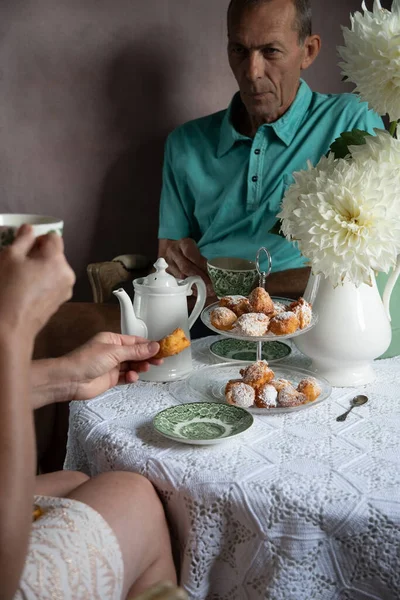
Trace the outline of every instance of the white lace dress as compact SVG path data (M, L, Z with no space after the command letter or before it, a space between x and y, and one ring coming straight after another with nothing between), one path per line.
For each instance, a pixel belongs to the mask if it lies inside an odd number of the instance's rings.
M13 600L96 600L118 600L122 597L123 577L123 562L121 552L115 534L100 514L90 507L78 501L69 499L35 496L35 502L43 513L32 525L29 550L19 588Z

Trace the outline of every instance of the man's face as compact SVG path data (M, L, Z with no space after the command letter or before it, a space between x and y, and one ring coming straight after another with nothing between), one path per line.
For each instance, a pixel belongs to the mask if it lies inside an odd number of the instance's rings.
M300 74L305 55L304 45L300 45L297 28L295 27L296 11L292 0L271 0L271 1L237 11L233 9L228 22L228 53L230 66L239 86L241 98L251 118L261 122L274 122L289 108L295 97L298 89Z

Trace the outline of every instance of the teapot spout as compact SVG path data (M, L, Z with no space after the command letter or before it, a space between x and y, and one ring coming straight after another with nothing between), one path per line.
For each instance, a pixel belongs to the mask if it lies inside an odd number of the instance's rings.
M121 318L121 333L125 335L132 335L147 338L148 336L147 326L143 321L137 318L134 312L133 306L129 296L123 288L113 291L113 293L118 299L120 304Z
M398 278L400 274L400 254L397 259L397 263L395 268L389 278L387 282L384 290L382 299L385 310L389 321L391 321L390 312L390 301L391 295Z

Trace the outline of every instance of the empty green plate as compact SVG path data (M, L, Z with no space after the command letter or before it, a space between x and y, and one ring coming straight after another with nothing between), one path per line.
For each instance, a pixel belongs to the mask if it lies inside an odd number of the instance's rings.
M154 429L167 438L187 444L204 445L215 444L232 438L246 431L253 423L253 416L242 408L226 404L202 402L174 406L157 413L153 420Z
M256 342L252 342L230 338L226 338L212 343L210 347L210 351L213 355L222 360L231 362L244 361L249 362L256 361ZM288 344L278 341L262 342L262 359L270 363L280 360L290 355L291 349Z

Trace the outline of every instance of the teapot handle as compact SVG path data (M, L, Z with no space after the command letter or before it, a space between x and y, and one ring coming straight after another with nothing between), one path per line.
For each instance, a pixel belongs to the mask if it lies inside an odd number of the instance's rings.
M400 256L398 254L396 267L394 269L387 282L384 290L382 299L385 310L389 321L391 321L390 312L390 300L393 289L395 285L400 274Z
M206 286L204 282L199 276L193 276L186 279L185 283L189 286L190 290L194 284L197 288L197 299L194 307L189 317L188 324L190 330L191 328L200 314L205 304L207 295Z

